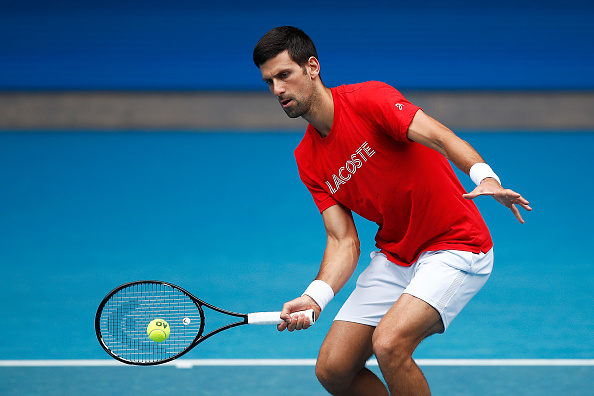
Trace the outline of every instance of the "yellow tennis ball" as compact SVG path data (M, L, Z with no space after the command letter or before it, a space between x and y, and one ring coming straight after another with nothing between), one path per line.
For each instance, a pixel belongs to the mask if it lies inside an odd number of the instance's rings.
M169 337L170 333L170 329L169 325L165 320L161 319L155 319L150 322L147 328L147 333L150 339L156 342L163 342Z

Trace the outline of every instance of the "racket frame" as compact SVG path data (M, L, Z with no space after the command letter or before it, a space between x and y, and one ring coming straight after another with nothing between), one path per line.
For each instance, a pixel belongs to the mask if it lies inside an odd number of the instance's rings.
M115 288L103 299L98 308L95 317L95 329L96 335L101 346L109 355L117 360L127 364L148 366L162 364L178 358L184 355L200 343L218 333L233 327L248 324L248 314L243 314L230 311L212 305L199 299L183 288L167 282L152 280L145 280L126 283ZM135 361L124 358L114 353L104 341L101 332L100 320L103 309L109 300L122 289L141 284L153 284L164 285L179 290L192 300L199 310L201 323L199 331L193 341L183 350L177 354L161 360L149 361ZM205 316L202 307L204 306L220 313L235 317L241 318L242 320L228 324L203 335L205 324Z

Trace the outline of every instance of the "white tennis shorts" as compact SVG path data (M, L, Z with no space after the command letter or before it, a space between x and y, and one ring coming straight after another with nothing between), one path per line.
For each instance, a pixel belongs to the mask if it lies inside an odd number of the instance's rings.
M470 300L485 284L491 273L493 265L493 248L489 252L477 254L463 251L445 250L422 253L416 262L409 267L404 267L390 262L385 255L379 252L372 252L370 264L359 277L355 289L340 310L335 319L373 326L377 326L382 318L403 293L409 294L426 302L438 311L443 321L444 331Z

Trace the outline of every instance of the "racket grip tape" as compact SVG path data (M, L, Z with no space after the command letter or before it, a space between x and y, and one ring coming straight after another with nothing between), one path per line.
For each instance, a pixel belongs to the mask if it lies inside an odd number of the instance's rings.
M252 313L248 314L248 324L259 325L268 325L279 324L284 320L280 318L281 311L277 312L260 312ZM311 326L315 321L314 309L308 309L308 310L291 313L291 316L303 314L309 318L310 324Z

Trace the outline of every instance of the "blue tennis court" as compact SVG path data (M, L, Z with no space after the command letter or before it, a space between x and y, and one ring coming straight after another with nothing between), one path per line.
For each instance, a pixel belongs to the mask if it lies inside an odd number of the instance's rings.
M0 341L2 394L164 394L188 392L210 395L264 395L290 391L326 394L317 381L311 364L335 313L354 286L354 278L326 309L318 324L306 332L288 334L265 327L232 329L208 340L189 353L186 359L215 363L190 367L127 367L109 359L96 340L93 325L95 309L105 294L121 283L142 279L160 279L180 285L207 302L238 312L280 309L280 303L301 293L316 273L326 241L322 223L309 194L298 178L292 152L302 136L298 133L81 132L0 132L0 257L3 285L0 291L3 326ZM585 253L594 241L590 152L594 144L594 133L508 132L461 133L489 162L508 186L528 197L535 211L525 215L526 225L521 225L502 206L487 198L476 201L494 237L496 253L495 271L486 286L454 322L445 335L430 337L415 353L435 395L477 394L588 395L594 391L594 323L590 302L594 288L594 260ZM362 245L361 271L373 246L374 226L357 219ZM292 365L269 363L258 366L259 359L290 359ZM464 184L470 188L468 177L460 176Z

